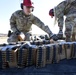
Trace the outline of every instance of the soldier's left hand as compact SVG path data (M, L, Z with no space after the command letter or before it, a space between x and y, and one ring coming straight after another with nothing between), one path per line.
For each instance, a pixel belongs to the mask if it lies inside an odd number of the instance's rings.
M58 40L58 36L56 34L52 34L54 35L51 35L50 40L57 41Z

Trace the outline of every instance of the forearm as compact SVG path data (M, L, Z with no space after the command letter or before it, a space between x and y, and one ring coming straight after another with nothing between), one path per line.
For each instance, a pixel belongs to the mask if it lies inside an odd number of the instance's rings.
M48 26L44 26L44 29L43 29L48 35L49 33L49 37L50 36L53 34L49 27Z
M35 18L33 22L34 24L40 28L47 33L51 35L52 33L48 26L45 26L45 25L41 20L36 17Z
M63 22L64 24L64 18L62 17L61 16L58 20L58 22L59 30L63 30L63 24L64 26Z

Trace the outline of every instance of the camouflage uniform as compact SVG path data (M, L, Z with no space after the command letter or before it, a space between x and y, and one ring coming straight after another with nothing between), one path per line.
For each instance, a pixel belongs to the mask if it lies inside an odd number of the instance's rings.
M30 35L29 32L30 34L32 24L34 24L43 30L50 35L52 35L52 33L48 27L49 26L45 26L43 22L35 16L33 14L27 15L29 16L25 15L26 14L22 11L24 10L19 10L15 12L14 12L11 17L10 19L10 23L11 29L12 29L14 33L9 37L7 41L10 42L17 42L18 41L17 36L15 33L17 30L17 29L21 32L23 32L26 38L26 40L30 40L29 35Z
M69 39L66 41L70 41L72 33L75 32L76 34L76 29L75 31L76 27L75 29L76 25L76 0L66 0L62 2L54 8L55 16L58 22L58 27L59 25L60 29L63 29L64 17L65 16L66 16L65 23L65 31L66 39Z

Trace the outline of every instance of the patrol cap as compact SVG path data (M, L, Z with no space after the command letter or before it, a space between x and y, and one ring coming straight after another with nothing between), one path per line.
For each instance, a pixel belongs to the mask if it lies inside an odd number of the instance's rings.
M49 14L50 16L54 16L54 10L52 9L50 9Z

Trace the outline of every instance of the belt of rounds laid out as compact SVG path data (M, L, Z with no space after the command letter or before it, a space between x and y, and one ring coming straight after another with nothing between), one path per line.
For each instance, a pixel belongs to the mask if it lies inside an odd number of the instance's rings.
M9 68L16 68L14 67L21 68L26 67L33 66L33 65L37 68L45 67L47 63L48 64L58 63L62 60L65 59L70 60L68 59L76 58L76 42L70 42L60 41L53 43L48 42L50 41L41 41L43 42L38 41L37 43L37 41L34 43L35 42L23 43L20 44L20 43L8 45L0 46L0 68L4 69Z

